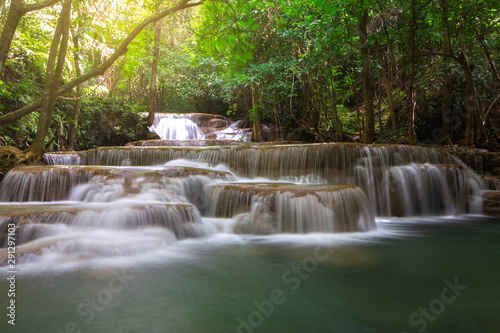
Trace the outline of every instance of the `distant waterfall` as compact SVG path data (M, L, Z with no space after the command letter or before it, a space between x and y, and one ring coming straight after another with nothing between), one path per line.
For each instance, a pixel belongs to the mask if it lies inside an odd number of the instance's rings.
M162 140L200 140L204 139L204 135L200 128L190 119L190 115L157 113L154 120L153 125L149 127L150 131L158 134Z

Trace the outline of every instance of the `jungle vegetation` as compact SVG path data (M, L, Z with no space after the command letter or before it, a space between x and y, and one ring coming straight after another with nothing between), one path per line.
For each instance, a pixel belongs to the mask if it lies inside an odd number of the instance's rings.
M28 161L38 161L46 150L86 149L99 145L122 144L147 137L147 125L155 112L197 112L219 114L238 119L246 118L253 123L253 140L262 141L261 126L265 123L275 130L275 140L380 142L435 145L457 144L497 149L499 144L500 106L500 18L497 0L198 0L5 0L0 2L0 145L22 149Z

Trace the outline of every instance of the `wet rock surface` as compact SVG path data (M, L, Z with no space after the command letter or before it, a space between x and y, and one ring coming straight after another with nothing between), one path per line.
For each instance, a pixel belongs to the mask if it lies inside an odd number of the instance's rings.
M487 215L492 216L500 217L500 191L484 191L482 196L483 202L483 213Z

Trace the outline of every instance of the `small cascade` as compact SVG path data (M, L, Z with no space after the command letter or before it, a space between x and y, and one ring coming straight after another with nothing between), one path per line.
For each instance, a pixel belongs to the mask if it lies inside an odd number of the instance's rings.
M18 245L38 238L47 236L46 232L50 233L57 230L57 228L52 230L48 225L64 224L75 228L92 229L134 229L155 226L167 228L179 239L186 238L201 233L202 227L201 217L197 209L189 203L175 203L147 202L124 200L120 200L112 203L78 203L62 202L55 204L0 204L0 230L5 229L6 224L15 223L18 228L17 232L19 237ZM200 226L198 233L193 230L193 225ZM5 243L0 243L1 247L5 247Z
M99 171L94 168L84 168L88 172L75 172L74 167L64 166L51 166L49 167L27 166L25 167L17 167L11 170L6 176L0 185L0 202L17 202L40 201L50 201L65 200L68 196L73 186L82 183L87 182Z
M219 217L235 217L236 223L234 227L235 232L240 233L268 234L281 233L342 232L351 232L368 231L376 228L374 216L364 192L358 186L304 185L298 185L282 183L233 183L212 185L207 195L210 199L211 205L210 214Z
M410 164L405 166L392 167L386 172L384 180L388 191L386 196L388 213L385 215L402 216L431 215L452 215L465 213L469 202L473 202L484 187L480 178L471 176L461 165ZM478 212L471 208L470 212ZM383 211L383 206L379 211Z
M445 152L441 152L428 148L409 146L384 146L338 143L326 143L322 144L294 144L272 145L257 145L243 144L234 146L180 147L102 147L79 153L81 160L81 164L92 165L152 165L163 164L171 160L183 158L201 161L215 164L225 164L238 175L254 178L258 176L275 178L282 176L298 176L311 173L319 175L330 181L336 179L340 180L355 173L353 168L358 165L369 166L370 164L385 167L415 163L450 164L460 163L458 159Z
M216 179L227 181L236 179L230 172L207 169L202 169L186 167L142 167L138 168L124 167L94 166L31 166L29 167L18 167L9 172L0 185L0 202L16 202L39 201L43 202L67 200L103 202L109 202L129 195L135 195L145 191L150 193L154 186L159 189L168 189L169 183L178 178L190 183L195 176L202 177L206 182ZM153 198L159 199L159 195Z
M80 156L76 153L48 153L44 154L44 164L47 165L79 165L80 163Z
M230 140L244 142L251 142L251 128L241 128L241 121L239 121L234 123L230 126L217 132L216 135L216 139L221 140Z
M162 140L202 140L204 137L202 130L190 119L192 115L157 113L152 126L150 126L150 131L157 133Z

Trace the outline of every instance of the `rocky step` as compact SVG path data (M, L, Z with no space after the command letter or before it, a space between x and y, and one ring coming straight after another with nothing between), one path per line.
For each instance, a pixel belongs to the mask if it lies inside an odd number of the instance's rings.
M478 173L484 175L489 175L500 176L500 152L491 152L485 149L472 148L460 147L446 147L440 149L447 152L452 155L457 157L461 160L468 166L474 170Z
M171 178L184 178L192 176L204 176L210 179L235 180L234 174L224 171L187 167L121 167L99 166L23 166L12 169L7 175L0 185L0 202L53 201L68 200L70 192L76 185L88 183L97 176L102 184L118 184L122 186L125 193L139 193L143 184L166 182Z
M193 205L186 203L163 203L157 202L149 203L126 200L109 203L68 203L62 202L51 204L36 203L32 204L0 204L0 247L6 247L9 228L15 227L16 246L38 238L45 237L56 231L51 225L65 225L82 229L94 229L94 228L115 230L134 229L154 226L169 229L178 239L199 236L202 229L202 221L198 210Z
M483 213L490 216L495 216L500 217L500 191L498 190L496 191L484 191L482 195L483 203Z
M368 231L376 228L374 217L365 194L359 187L350 185L297 185L286 183L228 183L213 185L207 190L207 196L212 203L211 214L217 217L235 217L236 221L233 229L235 233L253 234L296 233L325 232L351 232Z

